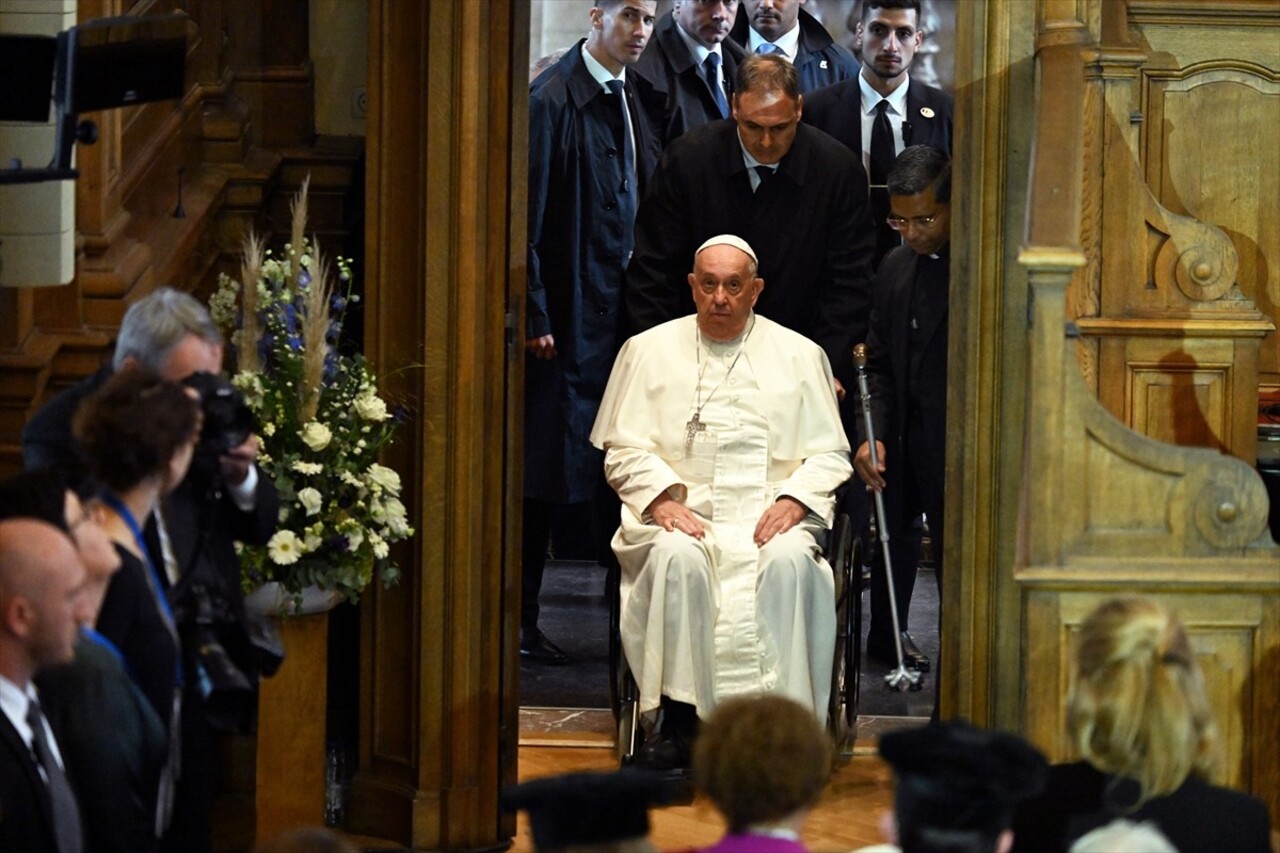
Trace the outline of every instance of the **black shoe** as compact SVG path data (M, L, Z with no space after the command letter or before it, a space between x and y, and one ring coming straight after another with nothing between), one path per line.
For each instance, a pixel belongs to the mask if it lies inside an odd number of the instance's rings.
M536 627L521 629L519 650L521 658L525 660L542 662L557 665L565 664L570 659L563 651L546 637L541 630Z
M690 766L691 747L691 738L683 731L667 732L659 731L650 737L636 753L634 760L635 766L648 770L664 772L682 769Z
M904 631L901 635L903 662L905 667L921 672L927 672L930 668L930 659L916 645L910 634ZM897 655L892 641L880 642L869 639L866 648L867 659L872 662L893 668L898 665Z

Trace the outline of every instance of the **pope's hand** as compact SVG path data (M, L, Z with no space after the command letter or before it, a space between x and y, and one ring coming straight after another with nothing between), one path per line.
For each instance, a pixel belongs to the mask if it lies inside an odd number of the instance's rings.
M795 526L804 518L808 511L807 507L793 498L784 495L773 503L762 515L754 531L754 541L757 547L762 547L778 534L785 532Z
M665 491L648 506L647 512L655 524L668 531L679 531L701 541L705 535L705 529L696 515L684 505L670 496L669 492Z

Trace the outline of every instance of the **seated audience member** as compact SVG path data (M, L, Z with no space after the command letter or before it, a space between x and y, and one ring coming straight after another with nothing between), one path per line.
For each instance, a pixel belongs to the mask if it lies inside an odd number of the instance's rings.
M661 775L641 770L628 769L613 773L583 772L532 780L504 789L501 800L505 810L527 810L535 849L541 853L650 853L658 849L648 840L649 824L648 811L651 806L668 804L678 795L676 787Z
M199 434L200 414L197 401L181 386L139 368L113 374L77 411L73 430L93 477L102 487L103 523L123 563L109 585L97 619L97 631L119 650L131 675L165 725L172 756L161 779L159 810L161 824L166 826L180 764L175 756L181 739L181 648L178 630L160 576L160 562L142 532L162 498L185 478Z
M34 679L45 715L58 740L69 778L73 781L82 815L85 853L146 853L157 847L156 809L158 784L167 749L163 723L129 677L114 646L92 628L110 580L122 563L98 518L98 509L93 502L83 505L75 493L67 490L60 474L44 471L18 475L0 483L0 518L23 516L40 518L70 533L88 575L83 591L87 622L81 627L72 662L44 668Z
M1015 849L1029 851L1065 851L1075 839L1117 817L1153 823L1178 850L1245 853L1270 851L1268 814L1262 802L1244 794L1210 784L1219 749L1219 737L1206 694L1203 677L1187 635L1178 620L1153 601L1135 596L1106 601L1087 617L1081 628L1074 681L1068 701L1067 723L1071 739L1083 760L1052 767L1043 794L1019 808L1015 825Z
M763 286L753 249L739 237L721 234L698 247L688 279L697 314L670 321L628 340L615 363L590 440L605 451L605 476L622 500L621 525L612 543L621 565L620 633L627 661L639 686L641 714L662 708L660 728L638 752L637 763L657 770L686 766L697 717L706 717L721 700L743 693L779 692L803 704L820 720L825 717L836 634L833 577L815 539L832 521L836 490L852 473L829 364L818 345L752 311Z
M1133 851L1143 853L1179 853L1176 849L1160 831L1151 823L1136 823L1123 819L1118 819L1106 825L1090 832L1080 838L1071 845L1069 853L1117 853L1117 851Z
M694 748L693 775L696 788L708 796L728 822L727 834L719 843L705 849L704 853L792 853L805 850L799 835L804 819L820 798L831 772L833 754L829 736L808 709L782 696L760 695L730 698L718 706L706 722Z
M879 754L895 771L894 811L888 829L902 853L1007 853L1014 841L1011 827L1016 803L1034 795L1043 787L1047 764L1042 754L1019 737L996 731L986 731L956 720L887 734L880 739ZM866 850L894 849L882 846Z
M31 680L41 669L72 661L79 623L87 617L82 593L87 574L66 531L37 518L19 517L0 520L0 850L80 853L84 848L79 804L67 773L59 741L42 712L42 700Z

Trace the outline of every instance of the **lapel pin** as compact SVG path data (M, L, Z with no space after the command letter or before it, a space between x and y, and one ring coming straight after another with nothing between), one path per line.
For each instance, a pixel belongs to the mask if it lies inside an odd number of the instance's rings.
M936 112L931 108L926 106L920 108L920 114L925 118L933 118Z
M824 59L825 60L821 60L820 64L820 68L823 69L827 69L828 67L828 61Z

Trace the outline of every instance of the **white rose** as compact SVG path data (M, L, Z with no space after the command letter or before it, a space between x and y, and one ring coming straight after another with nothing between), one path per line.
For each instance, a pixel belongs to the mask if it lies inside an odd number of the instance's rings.
M301 439L314 451L321 451L330 443L332 436L330 429L325 425L314 420L305 425L300 434Z
M319 491L312 487L306 487L297 492L297 498L306 511L307 516L311 516L316 514L320 511L322 504L322 497Z
M290 565L297 562L302 554L302 543L294 532L290 530L280 530L275 533L269 541L267 546L270 559L278 565Z
M384 466L374 463L370 467L366 473L366 477L371 484L380 488L392 495L398 495L401 488L401 480L397 472Z
M411 529L407 524L407 512L402 502L394 497L388 497L383 505L383 513L388 530L393 535L400 538L410 535Z
M354 407L358 416L365 420L376 421L386 420L389 416L386 404L381 398L374 394L361 395L355 400Z

